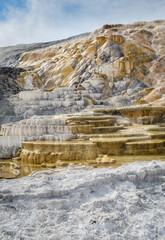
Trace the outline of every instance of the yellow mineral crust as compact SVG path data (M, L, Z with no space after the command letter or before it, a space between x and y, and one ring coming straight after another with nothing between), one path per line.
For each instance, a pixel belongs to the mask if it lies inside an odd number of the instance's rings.
M161 119L164 115L165 111L164 107L141 107L131 108L127 108L109 109L97 109L93 110L94 115L90 115L86 114L82 115L68 115L66 119L66 124L71 127L72 133L75 137L75 139L68 141L28 141L23 142L20 156L23 162L27 162L35 164L46 164L53 163L61 166L76 162L80 163L101 165L111 164L115 163L116 156L127 155L160 155L165 153L165 127L160 125ZM117 116L109 114L118 114L133 120L134 124L119 125Z

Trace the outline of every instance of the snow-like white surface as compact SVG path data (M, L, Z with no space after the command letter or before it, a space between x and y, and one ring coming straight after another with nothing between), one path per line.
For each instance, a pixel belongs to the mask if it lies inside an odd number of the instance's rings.
M10 158L14 157L16 153L21 146L21 143L24 141L25 137L21 136L0 136L0 159L7 158L7 159Z
M150 162L138 162L124 165L117 169L107 168L88 170L82 168L69 168L36 172L29 176L21 179L9 180L1 180L0 185L0 239L28 239L43 240L47 239L58 240L100 240L165 240L165 162L156 161Z

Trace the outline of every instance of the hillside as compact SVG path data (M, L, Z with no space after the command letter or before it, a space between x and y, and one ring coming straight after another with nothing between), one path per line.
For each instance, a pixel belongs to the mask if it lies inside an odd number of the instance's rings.
M164 240L165 232L163 221L165 211L164 207L165 175L165 29L165 20L128 24L106 25L94 31L65 39L46 43L25 44L0 48L0 176L1 181L0 198L0 208L1 212L0 239L85 239L95 240L103 239L124 240L141 239L148 240L155 239Z
M86 90L90 90L94 93L101 93L103 99L108 99L107 104L113 105L113 99L123 105L134 104L139 100L144 103L151 103L155 105L164 105L164 99L162 95L165 94L164 90L165 82L164 77L165 71L164 66L165 61L164 59L165 51L164 47L165 41L165 21L142 22L125 25L105 25L91 33L77 36L64 40L46 43L13 46L15 47L0 48L1 57L0 58L0 65L4 67L10 67L23 70L17 76L17 82L21 88L30 90L38 88L48 91L52 91L57 87L74 87L77 91Z
M10 47L0 48L0 100L2 101L0 105L1 114L0 119L0 124L19 120L36 115L49 115L59 113L66 113L79 111L85 108L89 105L107 107L116 107L140 104L149 104L153 106L165 106L165 57L165 50L164 46L165 42L165 21L161 20L162 21L142 22L125 25L120 24L116 25L105 25L91 33L88 33L62 40L48 43L43 43L24 45L19 45ZM52 92L59 87L75 89L74 90L80 100L83 99L82 108L68 109L68 104L64 105L65 111L62 107L52 106L49 102L49 107L44 106L34 107L33 104L25 102L17 95L8 99L5 99L23 90L31 91L28 96L33 95L40 88L41 95L45 92ZM67 100L65 93L62 100ZM42 96L40 100L46 100ZM10 114L9 108L13 109ZM6 104L6 109L3 105Z

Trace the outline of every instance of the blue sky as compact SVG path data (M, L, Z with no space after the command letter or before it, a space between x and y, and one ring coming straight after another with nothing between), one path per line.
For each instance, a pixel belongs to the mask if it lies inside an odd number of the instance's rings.
M0 46L5 46L23 43L29 43L47 41L51 41L64 38L81 33L95 30L105 24L118 23L130 23L138 21L149 21L157 19L165 19L165 0L0 0Z
M3 19L4 21L7 17L8 10L9 6L15 8L26 8L26 0L0 0L0 20L2 20Z

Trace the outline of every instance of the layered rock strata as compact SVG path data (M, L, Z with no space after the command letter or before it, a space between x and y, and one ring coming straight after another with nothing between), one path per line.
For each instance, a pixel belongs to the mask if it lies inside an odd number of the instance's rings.
M136 106L129 107L125 107L109 109L108 108L104 109L93 109L94 113L107 114L111 114L120 115L124 117L125 118L131 119L132 122L140 124L152 124L161 123L165 123L165 107L157 106L146 105L142 105L140 106L136 105Z
M90 140L83 140L83 136L81 132L81 140L78 139L73 141L65 142L52 141L34 142L23 142L22 146L21 157L22 161L40 164L45 163L54 163L58 165L59 161L65 163L67 166L70 162L79 161L78 163L90 163L97 164L97 161L106 158L103 156L107 156L106 163L111 165L111 160L113 156L124 155L156 155L165 153L165 131L162 132L162 134L153 134L149 132L148 133L143 129L137 134L128 134L129 128L126 128L124 132L117 134L95 134L87 136L86 133L84 137ZM137 129L132 129L133 132ZM104 166L104 161L102 161L102 162Z
M27 141L42 140L42 142L24 142L22 146L23 148L21 155L23 161L42 164L43 162L55 163L59 161L90 160L94 160L100 155L136 155L159 154L163 154L165 151L165 128L162 124L165 112L163 107L156 108L152 107L135 107L131 108L105 109L95 109L90 112L83 112L79 114L48 116L34 116L29 119L23 120L16 124L6 124L2 125L0 141L7 139L19 139L19 142L15 141L13 147L13 152L10 145L9 151L12 157L15 151L15 147L20 148L20 141ZM8 142L4 142L1 155L5 158ZM67 140L73 140L75 141L65 142ZM39 95L34 95L35 99ZM146 125L154 123L156 125ZM23 97L26 98L26 93ZM132 125L133 121L136 122ZM109 115L110 113L115 115Z
M16 152L21 146L22 141L29 140L69 140L75 137L72 133L72 129L71 127L66 125L66 119L65 121L66 116L60 116L34 116L29 119L26 119L21 121L17 124L8 124L2 125L0 140L1 153L0 154L1 158L10 158L14 156Z
M83 110L88 107L92 108L93 106L102 107L102 104L108 104L107 100L102 98L102 95L99 93L95 93L91 90L76 91L75 88L63 87L59 87L50 92L47 92L37 88L34 90L22 91L15 95L9 96L11 97L6 100L1 101L0 108L1 112L0 117L0 125L9 121L13 122L14 121L19 121L22 119L26 119L36 115L42 116L43 115L52 115L68 113L74 113L79 112Z

